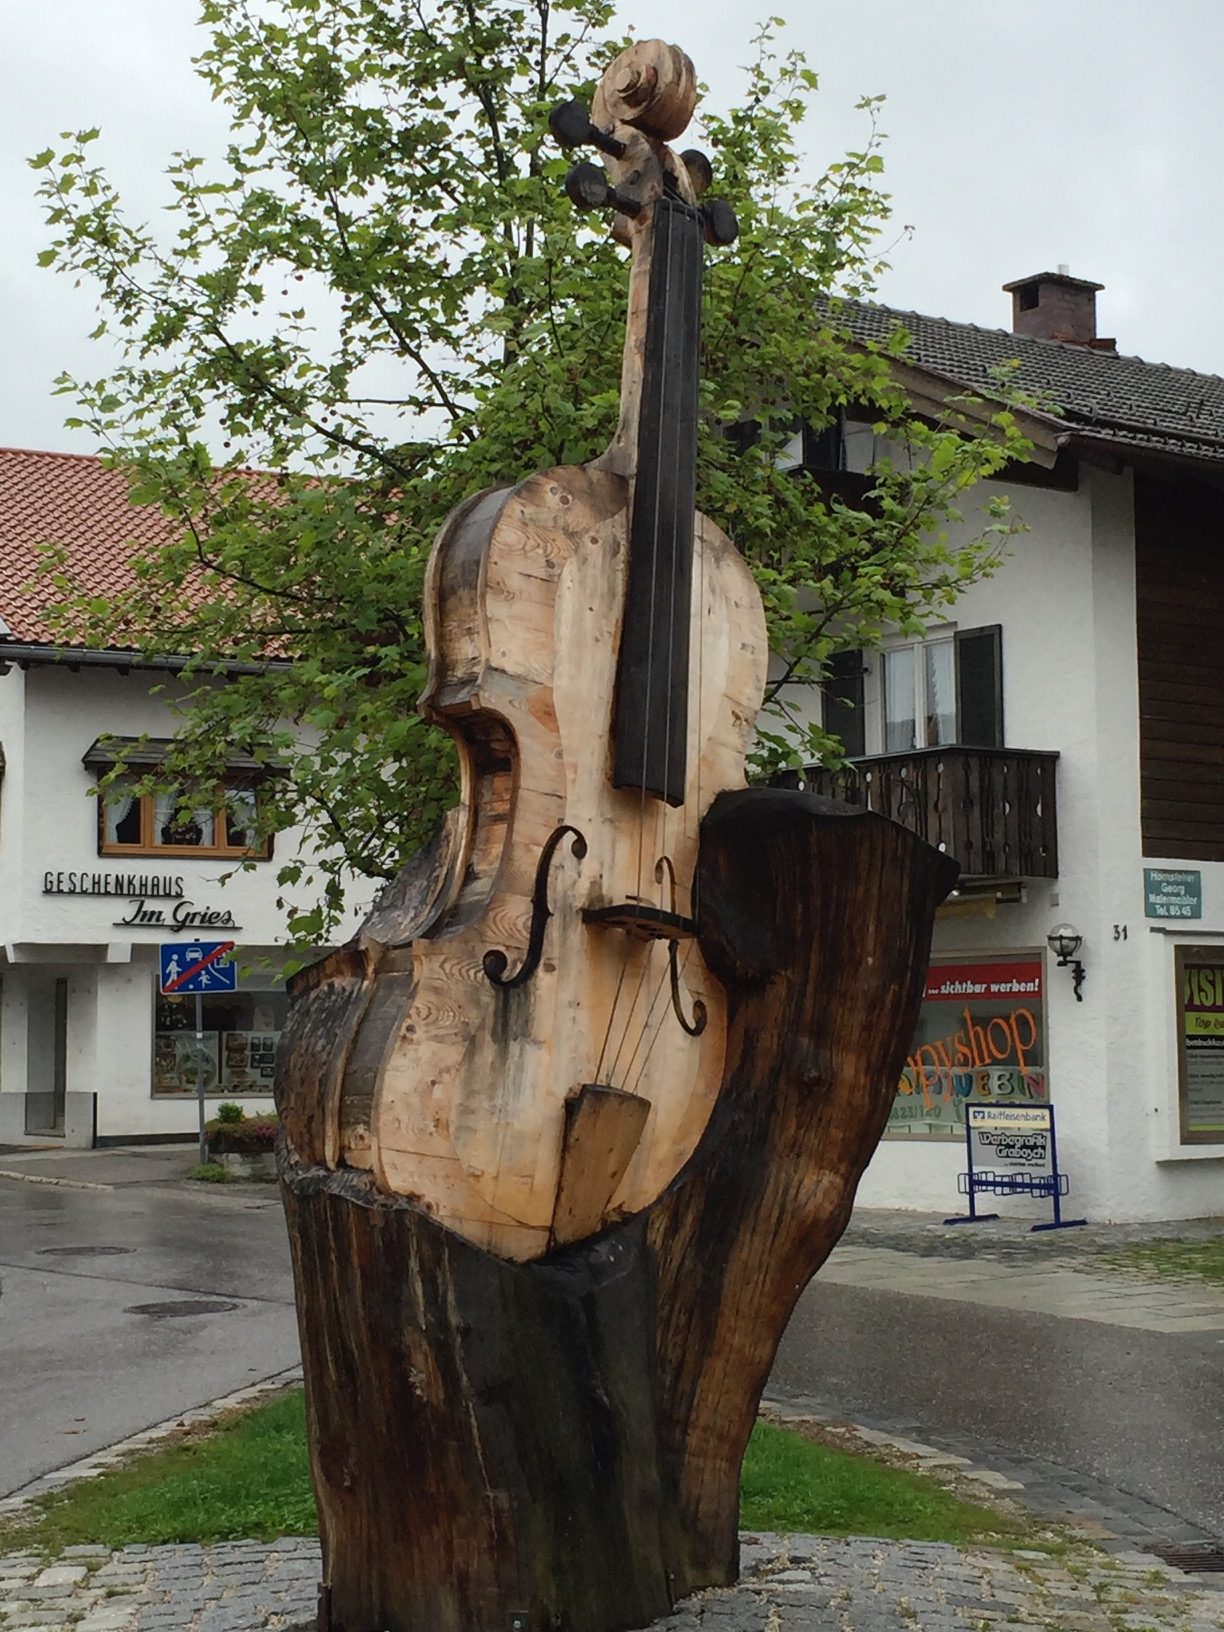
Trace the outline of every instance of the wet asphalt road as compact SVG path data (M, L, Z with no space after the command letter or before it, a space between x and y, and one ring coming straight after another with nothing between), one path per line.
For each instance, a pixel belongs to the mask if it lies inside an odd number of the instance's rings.
M1061 1464L1156 1504L1214 1534L1224 1536L1224 1339L1212 1332L1157 1333L846 1286L822 1286L818 1278L801 1297L779 1351L771 1386L814 1396L848 1419L938 1443L946 1435L969 1436L985 1449L994 1446Z
M128 1183L112 1190L69 1189L0 1179L0 1494L141 1429L293 1365L298 1357L288 1249L277 1195L271 1187ZM1224 1344L1217 1333L1156 1333L817 1282L803 1294L779 1353L772 1385L816 1397L833 1414L940 1442L941 1436L973 1436L986 1463L992 1446L1053 1461L1135 1494L1218 1534L1224 1534ZM197 1300L232 1302L232 1309L182 1316L133 1313L140 1304Z
M298 1348L287 1243L276 1191L270 1187L153 1186L91 1191L0 1180L0 1496L36 1477L177 1414L297 1363ZM132 1313L139 1304L191 1302L200 1299L234 1304L230 1310L186 1316Z

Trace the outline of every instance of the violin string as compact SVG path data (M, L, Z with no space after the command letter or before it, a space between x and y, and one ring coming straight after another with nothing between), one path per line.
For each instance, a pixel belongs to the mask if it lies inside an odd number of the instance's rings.
M635 898L640 900L643 864L646 790L645 785L645 767L651 700L649 687L650 659L653 647L653 616L648 633L647 686L643 750L643 762L638 811ZM627 938L620 951L618 973L594 1077L595 1082L602 1083L605 1061L628 970L631 947ZM650 263L647 270L647 329L649 325L651 306L649 291L655 268L655 257L658 251L657 206L650 225ZM642 396L640 392L636 435L634 487L630 511L630 539L633 534L633 520L637 499L636 468L639 463ZM614 1085L616 1062L615 1058L608 1070L609 1085ZM635 289L633 279L637 265L631 267L631 302ZM626 552L626 590L628 581L629 552ZM623 620L621 638L623 644L625 633ZM651 338L647 333L647 352ZM632 323L632 309L628 319Z
M695 530L694 545L697 555L696 637L697 663L694 799L693 812L700 821L702 778L701 748L704 741L704 667L705 565L703 539ZM694 288L686 275L686 311L696 313L693 341L695 351L700 343L701 287L702 262L700 248L693 266L696 275ZM645 1019L642 1033L626 1068L626 1078L632 1070L635 1059L646 1037L655 1009L671 982L670 953ZM630 1091L637 1092L667 1018L665 1008L647 1045ZM693 848L693 869L689 886L689 915L695 921L697 908L696 849L698 832L690 836L684 832ZM678 975L681 982L696 942L690 938L679 965ZM681 816L690 810L687 799ZM685 269L688 275L690 263L686 260Z
M654 629L652 616L648 632L647 665L647 694L646 698L642 769L637 827L637 845L635 899L640 899L643 873L646 792L645 778L651 704L649 681ZM626 978L632 947L627 937L620 952L618 977L611 1002L595 1075L596 1082L602 1081L604 1065ZM647 270L647 325L650 315L649 288L654 276L656 256L659 250L658 211L656 207L650 227L650 264ZM616 1063L615 1058L607 1071L610 1084L615 1075ZM653 607L654 585L654 562L652 562L651 594ZM639 397L638 446L640 451L640 423L641 401ZM632 535L632 509L629 527ZM635 477L634 504L637 498Z
M646 831L646 789L650 744L650 723L654 702L654 630L658 595L661 486L658 476L662 467L664 430L663 397L664 372L660 368L657 386L654 463L655 480L651 529L651 558L648 643L646 673L646 698L642 752L637 867L635 899L641 901ZM673 273L675 262L672 250L672 232L674 212L666 198L656 202L652 254L651 277L653 283L655 257L660 249L659 226L665 224L663 235L664 283L661 332L657 349L648 334L648 343L655 359L667 359L673 299ZM640 960L640 967L609 1073L614 1082L651 963L652 944L648 943ZM658 817L654 824L656 843L658 838Z

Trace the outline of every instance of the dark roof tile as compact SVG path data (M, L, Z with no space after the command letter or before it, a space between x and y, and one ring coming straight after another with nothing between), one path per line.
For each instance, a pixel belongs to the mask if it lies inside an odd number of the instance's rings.
M998 370L1015 366L1015 383L1061 417L1069 430L1122 445L1224 462L1224 378L1062 341L1040 339L846 299L831 304L830 315L862 342L883 343L899 325L911 338L904 360L989 394Z

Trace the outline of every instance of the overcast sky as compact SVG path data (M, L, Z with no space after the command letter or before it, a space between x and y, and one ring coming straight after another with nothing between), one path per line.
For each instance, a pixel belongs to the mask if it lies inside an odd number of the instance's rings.
M735 97L756 21L776 9L789 17L785 39L803 50L821 77L821 94L806 138L814 171L865 134L854 104L860 95L884 93L885 160L897 225L915 229L895 245L879 297L895 306L995 327L1009 326L1011 305L1000 284L1059 264L1107 286L1098 298L1099 332L1117 337L1120 351L1224 375L1222 162L1224 151L1224 0L857 0L852 4L813 0L623 0L620 16L640 34L661 33L687 49L719 105ZM224 126L189 65L201 42L192 0L0 0L5 35L0 80L2 231L0 235L0 444L89 452L90 440L61 428L68 406L50 394L58 370L97 374L106 365L84 338L95 321L92 298L34 264L46 240L25 159L67 129L101 125L103 139L95 148L139 214L151 214L165 197L164 162L174 148L219 152Z

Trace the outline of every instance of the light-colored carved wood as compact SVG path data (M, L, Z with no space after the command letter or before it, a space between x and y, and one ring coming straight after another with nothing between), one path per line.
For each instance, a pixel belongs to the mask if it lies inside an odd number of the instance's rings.
M584 1084L566 1101L564 1142L552 1234L554 1246L581 1240L596 1232L607 1215L609 1204L640 1141L650 1109L649 1101L623 1090L597 1084Z
M692 61L682 49L657 39L636 42L621 52L603 74L592 105L592 119L600 127L630 125L666 143L682 135L694 112L696 101L696 74Z
M667 143L683 132L695 106L696 82L693 64L684 52L659 40L636 42L614 60L602 77L592 102L592 122L625 144L621 157L603 159L613 186L643 207L637 216L616 215L611 229L614 237L633 251L622 367L619 423L615 436L597 465L631 477L636 453L644 359L648 289L653 249L653 205L663 192L667 176L681 197L693 204L696 195L688 169Z
M706 518L696 518L687 799L676 809L609 786L608 763L618 632L608 613L623 601L629 483L601 469L546 471L498 497L490 536L477 564L466 558L471 538L462 520L441 536L432 572L455 619L454 632L439 618L426 712L446 725L493 719L513 744L514 770L500 763L505 745L497 732L457 737L463 759L466 851L455 867L463 881L447 908L412 944L415 992L408 1020L390 1049L372 1107L367 1158L382 1187L416 1197L450 1227L503 1256L530 1257L548 1250L561 1178L566 1101L577 1083L598 1081L651 1102L642 1135L607 1205L609 1219L648 1205L684 1163L705 1126L722 1073L726 1002L692 942L680 950L682 1001L688 1014L699 999L709 1015L701 1037L686 1035L672 1011L666 944L583 923L582 910L638 898L670 911L674 903L659 858L670 856L678 879L674 910L689 916L700 818L717 791L743 784L743 762L764 683L765 640L760 598L748 570L726 537ZM562 842L548 880L551 911L540 968L523 988L499 992L484 975L483 954L498 948L515 971L526 951L537 860L550 834L563 823L579 828L589 847L581 861ZM517 651L513 674L497 658Z

